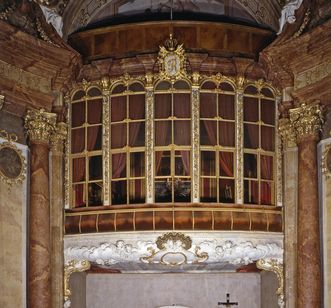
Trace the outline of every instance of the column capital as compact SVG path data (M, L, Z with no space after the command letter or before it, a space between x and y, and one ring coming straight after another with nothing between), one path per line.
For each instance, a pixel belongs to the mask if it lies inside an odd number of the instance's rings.
M55 129L51 135L50 137L51 145L51 149L54 154L63 154L64 142L67 136L67 124L63 122L59 122L58 124L57 122Z
M47 112L42 108L40 110L30 109L27 112L24 118L25 122L24 126L26 129L30 139L30 141L35 142L49 143L50 137L53 132L54 132L56 124L56 120L57 116L55 113L51 113Z
M298 143L306 137L311 137L317 140L318 138L318 134L320 130L323 123L322 106L318 105L319 104L309 105L302 103L299 108L290 109L289 114L291 125L294 130L296 135L296 139Z
M281 138L283 147L283 149L294 147L296 146L296 135L294 129L291 124L291 122L289 118L281 118L280 120L279 118L278 128L279 134Z

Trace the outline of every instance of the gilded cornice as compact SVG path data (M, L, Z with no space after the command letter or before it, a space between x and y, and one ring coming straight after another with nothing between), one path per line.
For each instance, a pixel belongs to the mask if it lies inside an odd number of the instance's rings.
M46 112L42 107L40 110L31 110L33 109L28 110L26 115L24 119L26 124L24 126L27 131L29 137L31 142L40 142L49 143L51 135L55 130L56 124L56 120L57 114L53 113Z
M318 139L318 134L321 129L323 123L322 108L319 104L313 105L308 105L304 103L297 108L291 109L289 113L291 125L295 131L296 137L297 142L299 142L306 137L310 137Z
M282 141L283 149L284 149L297 146L296 145L296 135L294 130L292 126L289 118L282 118L280 119L279 120L278 130Z
M58 122L60 123L57 123L54 131L51 135L50 139L51 143L51 149L53 154L63 154L64 144L64 140L66 139L67 135L67 128L68 128L67 124L63 122Z

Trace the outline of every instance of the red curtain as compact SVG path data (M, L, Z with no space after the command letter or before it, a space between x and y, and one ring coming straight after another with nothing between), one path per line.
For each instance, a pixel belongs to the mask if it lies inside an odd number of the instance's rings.
M261 155L261 178L263 179L272 180L273 176L273 158L270 156L265 156ZM267 204L267 205L271 204L272 193L271 192L271 187L272 183L268 182L261 182L261 193L260 191L261 197L261 204Z

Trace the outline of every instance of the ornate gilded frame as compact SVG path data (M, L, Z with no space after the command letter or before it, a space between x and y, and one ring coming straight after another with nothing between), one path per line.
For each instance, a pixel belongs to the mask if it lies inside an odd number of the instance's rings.
M14 144L18 138L16 134L12 133L9 134L6 130L0 130L0 137L9 140L0 144L0 164L2 159L6 159L5 155L1 155L1 151L7 150L12 152L12 154L16 155L16 162L19 162L20 165L19 170L12 170L16 173L12 176L4 173L3 168L0 167L0 179L11 188L15 184L19 184L23 182L26 176L26 161L23 155L21 150ZM14 166L10 166L6 165L9 172L10 170L8 168L14 168Z

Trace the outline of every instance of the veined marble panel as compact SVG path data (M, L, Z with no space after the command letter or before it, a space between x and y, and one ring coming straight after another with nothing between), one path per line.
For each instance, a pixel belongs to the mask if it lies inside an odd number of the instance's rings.
M27 182L26 178L22 183L14 184L10 187L2 181L0 181L0 278L0 307L26 307L26 226L27 190ZM14 143L21 152L27 162L28 156L28 147L17 143ZM0 144L8 141L0 137Z

